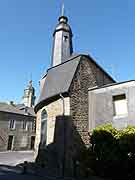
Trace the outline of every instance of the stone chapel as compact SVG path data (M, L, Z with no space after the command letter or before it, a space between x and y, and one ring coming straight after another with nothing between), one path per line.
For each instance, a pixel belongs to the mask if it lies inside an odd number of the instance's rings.
M90 55L84 54L76 54L73 50L72 38L73 36L72 30L68 22L68 18L63 14L58 18L58 23L53 33L53 44L52 53L51 68L48 69L46 73L40 81L40 96L38 102L35 107L35 111L37 115L36 128L36 148L37 157L41 160L46 159L57 168L57 165L60 169L64 168L70 169L68 174L72 174L74 160L77 159L77 155L82 147L86 147L89 146L89 134L88 136L89 129L88 106L88 88L99 87L109 84L115 83L115 80L99 65L96 62ZM52 152L50 160L48 157L48 152Z

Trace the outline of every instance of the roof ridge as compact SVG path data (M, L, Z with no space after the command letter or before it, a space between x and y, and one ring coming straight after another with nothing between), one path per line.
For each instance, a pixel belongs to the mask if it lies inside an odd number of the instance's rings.
M60 66L76 58L80 56L82 56L82 54L78 54L72 57L72 55L68 60L57 65L49 68L48 67L47 72L52 69L56 67Z

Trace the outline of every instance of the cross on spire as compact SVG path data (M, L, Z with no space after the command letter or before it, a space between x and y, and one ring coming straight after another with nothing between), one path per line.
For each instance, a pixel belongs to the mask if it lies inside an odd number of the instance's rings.
M65 12L64 1L62 3L61 16L64 16Z
M32 71L30 74L30 79L32 82Z

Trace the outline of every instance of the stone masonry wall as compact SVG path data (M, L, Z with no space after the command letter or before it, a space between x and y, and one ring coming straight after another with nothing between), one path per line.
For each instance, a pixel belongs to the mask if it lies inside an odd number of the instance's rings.
M36 130L36 138L35 147L36 151L35 156L37 156L39 143L40 143L40 137L41 131L40 133L41 127L41 112L45 109L47 112L47 145L51 144L51 142L52 144L54 139L55 125L56 117L59 116L63 115L63 103L62 99L58 99L58 100L53 102L46 106L45 106L37 112ZM64 98L65 108L65 115L70 115L70 102L69 97L65 97L67 98Z
M24 116L16 114L4 112L0 112L0 151L6 151L7 149L8 143L8 139L9 135L12 135L14 137L13 142L12 150L30 150L31 142L31 136L35 136L35 132L36 131L32 130L32 122L34 121L34 117L26 116ZM10 120L15 120L15 129L12 130L9 128L9 124ZM26 120L28 123L28 127L27 131L22 129L23 121L24 120ZM24 136L27 138L27 142L26 142L25 146L22 147L21 141Z
M88 145L89 143L88 128L88 88L91 88L95 86L100 86L109 83L113 83L113 82L102 70L86 57L82 57L82 58L79 65L71 85L70 90L70 105L71 115L73 122L74 125L76 129L80 135L85 145ZM74 143L78 144L75 138Z

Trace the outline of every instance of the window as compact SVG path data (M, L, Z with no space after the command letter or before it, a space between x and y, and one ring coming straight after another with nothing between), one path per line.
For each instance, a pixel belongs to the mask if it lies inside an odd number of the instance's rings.
M13 130L14 128L15 130L15 120L10 120L9 124L9 128Z
M68 36L64 35L66 36L63 36L63 40L65 43L68 39Z
M120 94L122 95L113 96L114 111L114 116L119 116L128 114L127 105L127 100L125 94Z
M7 150L12 150L13 149L14 137L13 135L9 135L8 140Z
M28 128L28 123L25 119L23 122L23 130L26 130L27 132Z
M44 148L46 144L47 136L47 113L45 109L44 109L41 114L41 148Z

